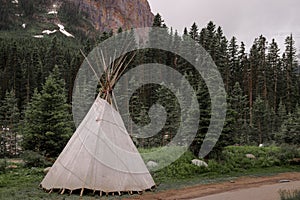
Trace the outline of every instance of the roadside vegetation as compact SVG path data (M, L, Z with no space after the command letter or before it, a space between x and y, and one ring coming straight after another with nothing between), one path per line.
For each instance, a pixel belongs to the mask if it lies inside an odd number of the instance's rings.
M170 165L162 169L151 172L158 186L155 191L159 191L185 187L200 184L205 184L232 180L241 176L267 176L274 175L279 173L300 171L298 164L294 162L294 158L300 157L299 149L291 147L285 146L278 147L274 146L266 147L244 146L228 146L222 152L220 157L206 160L208 167L199 167L192 164L191 160L196 158L191 151L185 152L181 157ZM27 151L22 154L21 159L0 159L0 199L76 199L80 199L79 194L67 195L69 194L61 195L56 192L49 194L42 190L39 185L45 175L44 168L51 165L53 161L47 160L39 154ZM296 192L290 192L286 191L281 194L283 200L293 200L298 198ZM82 199L100 199L98 194L87 193ZM114 199L119 198L118 196L101 197L101 199ZM256 156L254 158L248 158L244 155L250 153ZM152 151L149 149L138 149L142 153ZM127 196L125 193L122 197Z
M284 191L280 191L281 200L299 200L300 198L300 190L292 190L294 191L286 190L282 190Z

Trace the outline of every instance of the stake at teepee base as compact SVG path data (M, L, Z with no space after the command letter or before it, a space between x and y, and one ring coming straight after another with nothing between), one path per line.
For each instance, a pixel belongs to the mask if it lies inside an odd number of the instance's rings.
M84 188L82 188L80 194L80 196L82 196L84 191Z
M80 190L81 197L86 189L91 192L100 191L100 197L104 191L106 195L117 193L121 196L121 192L127 192L132 195L135 192L140 192L151 189L155 184L152 177L126 129L122 119L119 113L111 104L115 101L112 89L114 85L128 64L125 65L126 56L117 62L113 66L107 67L104 61L105 77L100 80L101 90L90 109L65 147L41 183L41 187L46 190L50 190L49 194L54 190L62 190L61 195L67 190L71 191Z
M63 189L60 194L64 194L65 190L66 189Z

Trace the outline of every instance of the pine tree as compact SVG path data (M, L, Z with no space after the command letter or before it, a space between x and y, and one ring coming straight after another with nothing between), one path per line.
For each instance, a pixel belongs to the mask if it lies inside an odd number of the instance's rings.
M10 25L11 27L11 22L13 21L12 16L13 18L12 14L13 10L12 7L12 3L9 1L1 1L0 12L0 30L4 30L9 29Z
M198 31L199 31L198 27L195 22L194 22L190 29L189 34L192 39L196 41L199 41L199 35Z
M228 49L229 57L229 71L227 77L229 77L230 82L226 83L229 84L225 87L229 90L226 91L230 93L230 92L234 86L235 83L240 81L242 79L241 74L242 76L241 70L239 66L238 54L238 50L237 39L234 37L233 36L229 43Z
M154 17L152 28L153 27L166 28L166 26L163 19L162 18L162 17L158 12Z
M229 76L225 76L229 74L227 73L225 73L229 71L229 67L228 52L228 42L226 38L223 34L222 28L220 27L218 27L216 35L216 52L214 60L215 63L218 68L218 69L222 76L226 86L228 85L229 81Z
M299 92L297 86L297 82L296 71L298 67L298 61L297 63L296 53L295 42L292 35L291 35L286 38L285 43L286 47L284 55L284 60L283 58L284 65L283 65L285 73L285 81L286 85L285 88L286 98L284 99L286 103L286 107L288 112L293 112L299 98Z
M15 93L12 89L10 92L6 92L6 95L4 100L2 101L0 109L0 121L1 129L3 130L3 134L0 135L1 144L0 149L0 155L7 156L13 156L17 155L17 136L18 128L20 117L20 113L18 107L18 100L15 96Z
M247 93L248 95L248 75L249 63L248 56L246 52L246 48L244 43L242 42L241 41L240 49L238 53L239 67L239 69L242 73L241 80L239 80L240 86L246 95Z
M17 126L20 116L19 110L18 107L18 100L15 95L15 93L12 89L9 93L7 90L5 98L2 102L2 105L0 110L1 120L1 126L8 127L11 129L15 128L17 131Z
M248 90L249 104L249 110L250 108L249 115L249 119L250 127L252 127L253 123L253 105L256 97L257 83L257 69L259 65L259 61L258 44L257 45L258 42L256 38L250 50L249 61L249 66L247 71L248 75L248 79L247 77L248 83L248 87L247 92Z
M300 129L300 106L297 106L294 113L292 114L290 113L284 121L281 127L280 131L277 135L277 141L280 143L285 143L295 145L299 145L300 143L300 133L299 135Z
M280 96L279 91L279 81L281 81L281 62L279 54L280 50L274 38L272 41L268 49L267 61L268 69L270 70L270 74L271 74L269 78L271 79L270 86L271 84L270 89L273 92L269 92L269 96L268 99L272 106L275 112L277 112Z
M208 128L210 124L211 114L211 105L208 88L207 87L203 79L200 79L198 82L197 96L199 104L200 114L199 125L198 132L190 148L195 154L195 155L198 154L205 137L208 131Z
M268 98L268 81L270 70L267 69L266 60L266 56L267 42L265 37L261 35L258 39L258 61L258 65L257 84L256 89L257 87L256 95L260 95L264 100L266 102L268 101L267 96Z
M249 142L249 138L247 130L248 130L248 120L247 115L249 111L247 105L248 105L247 96L243 94L243 92L238 82L236 82L234 87L233 88L232 92L229 97L229 106L228 106L232 111L232 116L235 120L231 120L235 122L233 125L233 139L234 137L236 143L241 144L248 144Z
M265 142L267 142L269 136L267 135L269 134L267 131L268 121L267 123L268 112L265 101L259 96L258 96L255 101L253 107L253 126L255 131L253 132L252 137L252 141L253 141L257 144L261 144ZM256 135L257 132L258 135Z
M44 84L40 93L36 90L35 91L31 101L25 112L24 137L23 146L25 150L32 150L41 153L45 154L47 156L57 156L61 151L66 144L71 135L73 130L73 126L71 122L71 116L69 112L70 106L66 103L67 101L66 94L64 86L64 81L60 77L58 67L55 67L53 71L47 78L45 84Z
M217 44L216 37L216 25L211 21L210 21L205 28L202 29L199 36L199 42L203 47L211 56L214 60L215 59L216 49L216 42Z
M187 28L185 26L183 33L183 35L187 36L188 34Z

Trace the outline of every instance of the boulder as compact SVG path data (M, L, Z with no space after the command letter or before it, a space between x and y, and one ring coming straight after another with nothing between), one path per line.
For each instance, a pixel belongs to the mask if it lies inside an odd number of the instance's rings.
M208 164L205 162L201 160L197 159L194 159L190 162L193 162L191 163L197 166L202 167L200 166L208 167Z
M252 159L256 159L256 157L252 154L246 154L246 156L245 154L246 158Z
M157 163L153 161L148 161L146 165L148 166L146 167L153 168L154 168L158 166L158 163Z
M19 167L16 165L9 165L5 168L10 169L15 169Z
M287 180L279 180L279 183L285 183L290 182L292 181L285 179Z

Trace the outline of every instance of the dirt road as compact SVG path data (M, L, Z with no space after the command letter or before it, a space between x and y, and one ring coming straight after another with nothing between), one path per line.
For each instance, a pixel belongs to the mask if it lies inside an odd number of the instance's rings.
M161 200L197 199L202 200L202 199L198 197L209 197L207 196L232 191L237 191L243 189L252 188L256 188L258 187L271 185L279 183L280 180L285 180L296 181L296 182L300 181L300 173L283 173L276 175L272 176L260 177L242 177L235 179L231 181L224 182L211 184L204 184L180 189L176 189L164 191L156 193L147 193L140 196L134 196L129 199L133 199L154 200L152 199ZM240 197L241 200L245 198ZM299 186L300 188L300 184L297 183ZM286 184L285 182L281 184ZM254 199L256 198L251 198Z
M242 200L240 199L247 200L280 200L280 195L279 191L282 190L287 190L292 191L290 190L300 189L300 181L293 181L291 182L280 183L269 185L265 185L257 187L245 189L240 189L227 192L219 193L220 194L211 195L194 199L192 200Z

